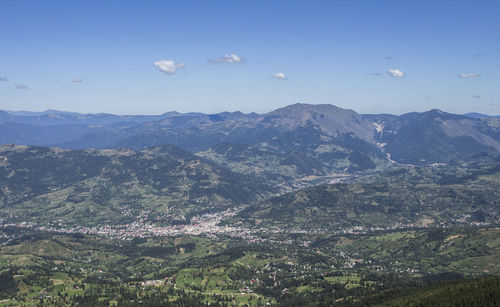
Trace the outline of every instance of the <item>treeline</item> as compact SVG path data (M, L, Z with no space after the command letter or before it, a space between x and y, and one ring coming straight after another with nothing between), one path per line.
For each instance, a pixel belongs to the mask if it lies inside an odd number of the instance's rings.
M367 298L359 305L366 305L369 301L372 305L395 306L491 306L498 306L500 301L500 277L487 278L467 280L439 282L431 283L423 286L397 290Z
M500 277L492 277L488 278L470 279L455 281L444 281L428 283L404 283L399 285L393 281L388 281L391 286L387 286L371 288L361 287L348 289L325 283L319 284L315 291L300 293L287 294L278 299L278 306L392 306L475 306L479 307L486 306L499 306L500 298Z

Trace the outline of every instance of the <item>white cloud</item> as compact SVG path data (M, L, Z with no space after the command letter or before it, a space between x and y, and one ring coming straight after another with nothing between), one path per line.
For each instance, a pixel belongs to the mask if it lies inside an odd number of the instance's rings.
M16 87L16 89L22 89L20 90L24 89L28 89L29 87L27 85L23 84L17 84Z
M212 63L215 64L224 63L231 64L238 63L242 63L246 61L246 59L235 54L227 55L228 54L216 59L209 60L211 64Z
M400 70L396 69L389 69L387 72L387 74L393 77L399 78L403 78L405 75L405 73Z
M2 81L6 81L9 79L6 77L0 77L0 82Z
M83 79L79 78L73 78L71 81L71 82L76 83L80 83L84 80Z
M166 74L171 75L176 73L178 69L183 68L187 65L183 62L179 63L176 63L172 60L162 60L154 62L154 66L158 68L160 71Z
M284 73L280 72L278 73L277 73L271 76L272 78L280 80L286 80L288 79Z
M474 78L482 76L478 73L465 73L457 75L461 78Z

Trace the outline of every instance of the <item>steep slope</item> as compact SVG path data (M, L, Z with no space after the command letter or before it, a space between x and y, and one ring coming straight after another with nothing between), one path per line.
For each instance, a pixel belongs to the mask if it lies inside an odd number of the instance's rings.
M372 121L377 129L376 139L386 152L390 154L391 159L401 163L418 164L441 162L447 163L454 159L463 159L469 156L483 152L495 153L500 151L500 120L493 119L470 118L435 110L421 113L410 113L399 116L385 115L365 115L366 119Z
M278 126L285 127L291 130L302 125L309 122L314 126L318 127L322 132L334 137L347 134L351 134L369 143L374 143L373 137L375 132L373 125L359 114L352 110L344 109L328 104L313 105L305 104L294 104L274 111L267 114L265 120L273 123Z

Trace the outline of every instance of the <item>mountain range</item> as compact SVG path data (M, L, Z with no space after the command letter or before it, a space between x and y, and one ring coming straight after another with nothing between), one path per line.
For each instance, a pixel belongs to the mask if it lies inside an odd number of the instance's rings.
M413 164L447 163L455 159L463 159L482 152L500 153L500 118L474 113L463 115L447 113L436 109L420 113L414 112L401 115L379 114L364 114L330 105L294 104L265 114L232 112L214 114L170 112L153 116L126 116L107 114L83 114L50 110L38 113L0 111L0 143L45 146L72 149L106 149L129 148L135 150L170 144L240 172L281 176L316 175L363 171L384 167L393 163Z

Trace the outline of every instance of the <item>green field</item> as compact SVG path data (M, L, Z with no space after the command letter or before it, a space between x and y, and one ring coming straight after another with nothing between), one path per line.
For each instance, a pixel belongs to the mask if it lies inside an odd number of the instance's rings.
M391 302L395 304L420 297L420 291L436 291L426 285L463 280L481 280L486 277L500 275L500 228L462 228L391 231L360 235L273 235L264 239L273 240L274 244L254 243L229 238L211 239L204 237L155 238L126 241L90 236L37 233L11 228L1 230L18 239L0 249L1 306L63 306L68 305L83 306L142 305L167 304L193 306L211 303L232 306L294 305L307 300L311 306L328 302L344 305L356 305L373 296L379 295L373 302ZM405 289L406 297L396 296L393 292L397 288ZM457 287L468 287L461 284L453 285ZM496 285L493 289L498 290L498 279Z

